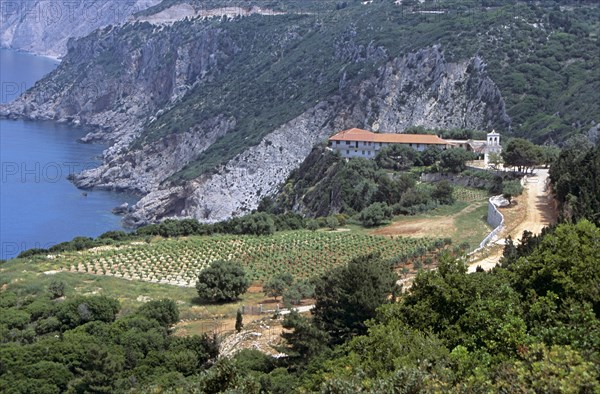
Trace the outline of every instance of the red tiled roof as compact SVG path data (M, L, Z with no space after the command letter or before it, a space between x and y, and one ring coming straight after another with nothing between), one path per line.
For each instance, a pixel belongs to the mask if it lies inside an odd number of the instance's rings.
M369 131L356 128L346 130L342 131L329 138L330 141L358 141L406 144L412 143L415 144L435 144L446 145L449 143L435 135L419 134L407 134L385 133L374 133Z

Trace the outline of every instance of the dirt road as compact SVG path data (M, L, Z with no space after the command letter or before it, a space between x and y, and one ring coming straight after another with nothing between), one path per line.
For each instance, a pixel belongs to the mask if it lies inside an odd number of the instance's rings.
M503 244L504 239L510 235L512 239L516 241L521 238L523 231L528 230L535 234L539 234L544 227L548 225L556 222L556 212L553 200L548 187L548 169L537 169L535 175L528 176L525 181L525 189L523 195L518 198L518 203L524 205L525 209L525 215L524 219L518 222L510 222L506 219L505 228L499 235L498 240L498 244ZM483 269L488 270L494 267L502 255L502 247L493 249L491 254L470 264L469 268L469 272L474 272L477 266L481 266Z

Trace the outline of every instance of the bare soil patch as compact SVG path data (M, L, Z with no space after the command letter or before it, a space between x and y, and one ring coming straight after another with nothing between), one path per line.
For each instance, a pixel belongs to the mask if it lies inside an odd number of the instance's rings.
M422 237L437 236L455 231L453 215L452 217L447 217L431 218L410 220L399 222L395 222L390 225L373 231L371 234L388 236L401 235L416 237Z
M471 204L455 214L447 216L440 216L425 218L404 219L393 223L387 226L372 231L371 234L389 236L398 235L416 237L445 237L456 232L457 228L454 220L459 216L472 212L480 206L476 204Z

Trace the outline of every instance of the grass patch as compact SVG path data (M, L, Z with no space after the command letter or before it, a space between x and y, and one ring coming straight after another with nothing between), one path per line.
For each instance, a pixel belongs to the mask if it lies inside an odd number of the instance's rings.
M491 231L491 227L487 223L487 204L478 207L472 211L457 215L454 222L455 226L455 233L451 235L453 241L461 243L465 242L469 243L470 249L475 249L485 237Z

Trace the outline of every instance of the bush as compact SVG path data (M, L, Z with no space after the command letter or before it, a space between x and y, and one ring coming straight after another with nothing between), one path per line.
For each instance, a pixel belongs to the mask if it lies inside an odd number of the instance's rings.
M340 226L344 226L347 224L348 216L345 214L339 213L341 214L336 214L335 217L337 219Z
M420 153L420 159L423 165L428 166L432 165L438 161L440 160L441 156L442 150L438 148L433 146L428 146L424 151Z
M36 325L35 330L38 335L48 334L48 333L60 331L61 327L61 322L56 317L52 316L47 318L36 321Z
M248 215L238 218L231 219L231 220L222 224L223 232L237 234L264 235L272 235L275 231L275 223L269 214L263 213L262 212Z
M360 215L360 220L364 226L369 227L375 226L379 225L388 220L392 218L392 210L387 204L383 203L373 203L368 207L363 210Z
M48 289L50 292L53 298L59 298L63 296L64 296L65 288L65 283L62 281L55 279L53 279L50 283L48 287Z
M519 180L515 180L513 181L508 181L503 183L502 193L504 198L506 198L509 202L510 204L512 201L512 197L522 194L523 188Z
M273 362L272 357L268 356L260 351L253 349L242 349L236 354L234 358L236 366L242 371L247 373L251 371L266 373L270 372L273 368Z
M69 328L73 328L88 322L93 321L113 322L119 309L119 301L103 296L91 296L87 297L79 296L61 303L56 315L63 325Z
M307 229L311 231L315 231L319 229L319 223L316 221L318 220L309 220L307 224Z
M275 276L266 282L263 287L266 296L274 297L276 299L278 297L283 295L286 290L293 284L294 279L292 275L288 273L283 273Z
M434 198L441 204L445 204L450 205L454 203L453 190L454 190L451 184L445 180L440 181L442 182L437 183L431 195Z
M215 302L228 302L236 300L239 296L247 291L250 283L242 266L238 262L218 260L212 263L210 267L206 268L200 272L196 286L199 298L204 301Z
M311 282L304 280L306 281L299 281L295 283L289 288L288 288L284 294L284 302L295 305L299 304L302 299L310 298L314 297L315 287Z
M48 249L40 248L33 248L24 251L20 253L17 257L18 258L24 258L31 257L37 255L46 254L49 252Z
M44 297L38 297L25 308L25 309L31 316L32 321L47 317L54 315L55 312L58 306L58 304Z
M402 170L407 169L413 166L418 155L418 152L413 148L403 145L392 145L381 149L375 159L375 161L380 168L398 170Z
M164 327L170 327L179 321L179 311L175 302L170 299L164 299L162 300L150 301L139 308L138 313L139 314L149 319L153 319L159 322Z
M117 231L109 231L102 234L97 238L100 239L108 239L116 241L122 240L127 238L128 234L124 231L120 230L115 230Z
M30 319L30 314L25 311L12 308L11 309L3 310L0 316L0 324L6 325L9 330L14 328L18 329L22 329L29 323Z
M339 227L339 223L338 219L334 216L328 216L325 220L327 227L331 230L335 230Z
M448 171L457 173L463 171L466 167L466 162L475 158L473 154L462 149L449 149L441 152L441 166Z
M242 311L239 309L238 308L236 315L235 329L238 334L242 330L244 325L243 322L243 318Z

